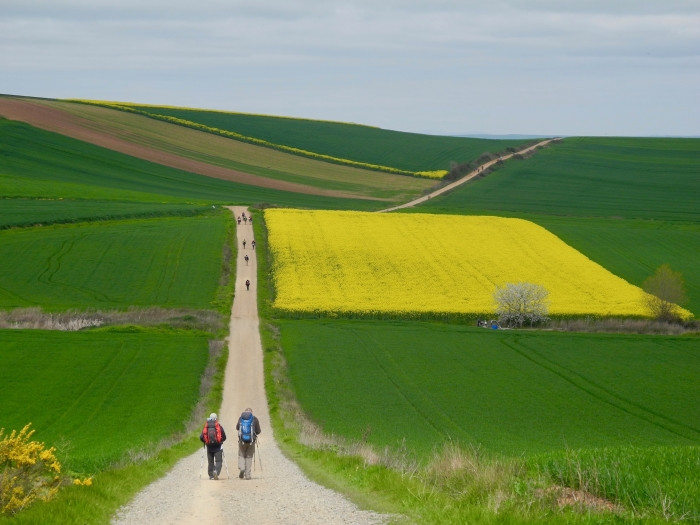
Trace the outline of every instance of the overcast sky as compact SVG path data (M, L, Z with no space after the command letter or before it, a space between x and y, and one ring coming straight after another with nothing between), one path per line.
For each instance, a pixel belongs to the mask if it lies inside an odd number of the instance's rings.
M55 98L82 98L172 105L360 123L390 129L436 134L491 134L700 136L700 0L196 0L0 0L0 93Z

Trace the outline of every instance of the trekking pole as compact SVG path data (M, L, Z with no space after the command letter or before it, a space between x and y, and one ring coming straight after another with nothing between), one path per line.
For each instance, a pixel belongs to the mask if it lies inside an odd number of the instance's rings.
M262 464L259 452L259 449L260 443L256 438L255 455L254 457L257 456L259 467L260 465L260 470L262 473L263 469Z
M203 462L204 452L205 447L204 445L200 456L200 464L199 475L199 479L201 479L201 475L203 466Z

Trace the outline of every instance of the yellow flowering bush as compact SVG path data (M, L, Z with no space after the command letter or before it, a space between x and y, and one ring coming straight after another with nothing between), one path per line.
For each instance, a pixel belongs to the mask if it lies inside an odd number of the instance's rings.
M30 440L35 430L30 430L31 422L18 432L14 430L7 436L4 432L4 428L0 429L0 487L0 514L13 515L25 508L37 499L46 501L52 498L58 491L64 480L61 476L61 466L55 455L55 447L46 448L44 443ZM89 478L79 484L88 485L92 484Z
M493 291L509 282L528 282L540 285L549 291L549 313L555 315L647 316L641 300L644 292L595 263L545 229L527 220L484 216L456 216L425 214L379 214L363 212L268 209L264 212L268 228L276 296L273 305L281 310L330 314L341 312L364 315L397 314L410 317L410 313L485 314L495 311Z

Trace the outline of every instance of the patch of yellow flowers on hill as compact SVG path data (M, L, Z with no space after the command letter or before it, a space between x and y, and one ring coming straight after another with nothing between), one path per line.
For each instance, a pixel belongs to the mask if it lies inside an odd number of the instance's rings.
M161 108L183 109L188 110L193 108L185 108L174 106L155 106L143 104L126 104L117 102L99 101L84 99L68 99L70 101L101 106L105 107L138 114L168 122L246 142L313 159L332 162L364 169L429 178L441 179L448 174L448 170L413 171L341 158L280 144L274 143L261 139L187 120L168 115L160 114L142 110L137 108L147 108L154 110ZM287 117L275 117L293 120L309 120ZM208 112L235 114L231 112L217 111Z
M273 306L288 311L330 313L351 312L362 314L387 313L434 313L487 314L495 311L493 296L495 289L508 283L529 282L542 285L549 291L549 313L556 315L648 316L642 301L643 291L598 265L545 229L527 220L486 216L456 216L425 214L381 214L362 212L267 209L264 214L268 230L276 295Z

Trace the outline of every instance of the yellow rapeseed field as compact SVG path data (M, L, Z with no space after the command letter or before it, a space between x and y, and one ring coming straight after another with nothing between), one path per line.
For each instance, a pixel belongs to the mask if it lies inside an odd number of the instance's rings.
M360 212L269 209L264 212L268 228L276 295L274 306L288 311L372 314L378 312L410 314L427 312L444 313L488 314L495 311L493 291L509 282L529 282L543 285L549 292L550 314L643 316L647 314L641 302L642 290L611 273L562 241L545 229L526 220L485 216L456 216L425 214L379 214Z

